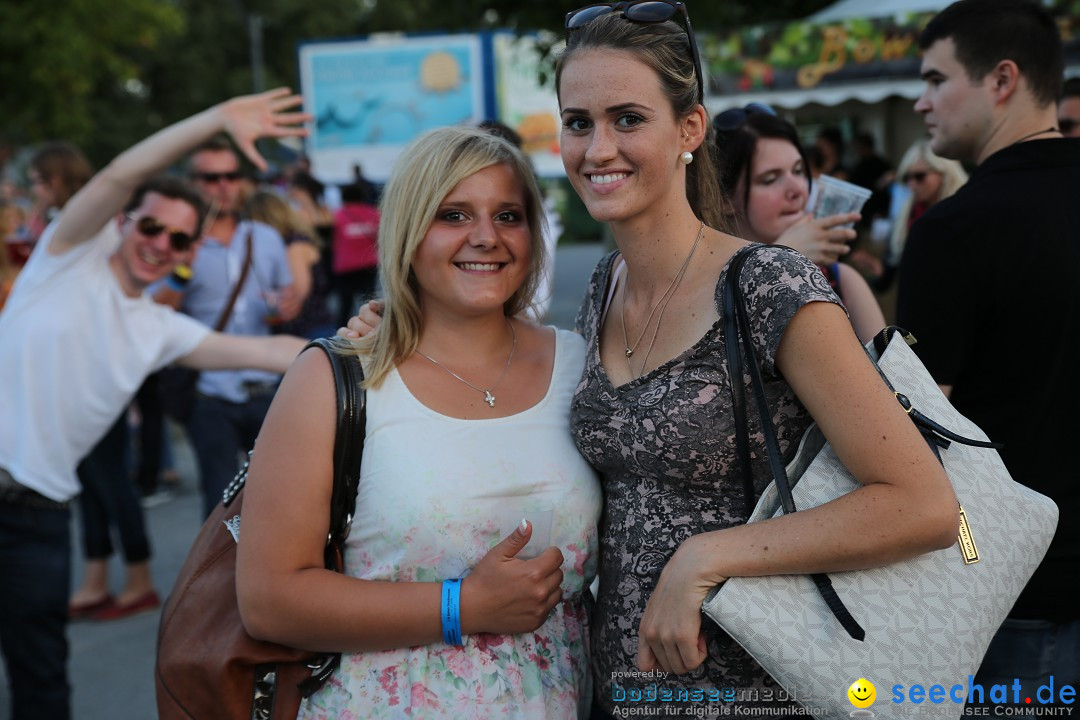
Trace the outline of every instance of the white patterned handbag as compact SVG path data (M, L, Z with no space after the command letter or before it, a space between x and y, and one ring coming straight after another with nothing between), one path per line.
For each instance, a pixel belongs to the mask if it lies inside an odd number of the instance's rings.
M945 691L929 710L943 717L961 717L968 690L968 677L977 671L990 641L1044 555L1055 532L1058 514L1054 501L1012 480L996 450L964 444L974 437L989 445L982 431L953 407L908 345L902 332L887 328L870 354L942 462L962 508L958 544L881 568L810 577L801 575L731 578L714 590L703 604L703 612L734 638L782 687L808 707L839 718L855 710L847 695L848 687L863 677L877 686L877 706L855 714L888 717L902 715L890 688L921 685L925 690L939 684ZM859 487L815 425L806 430L795 459L786 466L786 481L774 437L774 480L760 498L748 522L754 522L784 513L783 486L790 486L791 511L821 505ZM726 338L734 338L737 321L748 371L764 397L737 282L729 282L732 298L725 292ZM767 439L771 427L770 415L757 407ZM740 361L729 347L729 363L734 369ZM739 277L734 261L728 278ZM905 710L916 713L921 707L911 704ZM855 639L863 628L866 639Z

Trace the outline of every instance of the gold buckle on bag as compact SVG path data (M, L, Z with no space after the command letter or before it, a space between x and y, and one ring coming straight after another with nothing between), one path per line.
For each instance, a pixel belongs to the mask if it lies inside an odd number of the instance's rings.
M960 519L958 540L964 564L967 565L978 563L981 559L972 535L970 530L970 526L963 506L961 504L960 509Z

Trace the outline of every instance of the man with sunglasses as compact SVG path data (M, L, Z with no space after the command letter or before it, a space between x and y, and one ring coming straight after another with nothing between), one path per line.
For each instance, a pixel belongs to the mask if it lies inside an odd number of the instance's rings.
M1004 444L1001 456L1013 479L1056 500L1061 518L1051 547L992 642L975 682L983 687L1020 682L1019 698L1034 697L1040 685L1080 685L1080 605L1075 601L1073 579L1080 570L1080 493L1070 471L1080 397L1075 371L1080 349L1080 288L1075 277L1080 260L1080 206L1074 199L1080 180L1080 145L1059 132L1057 102L1061 89L1064 60L1059 28L1041 3L1018 0L960 0L932 18L920 38L923 77L928 85L914 107L925 119L935 154L977 165L965 186L928 210L911 228L900 266L897 323L919 338L914 349L958 410L975 422L993 440Z
M167 276L179 262L190 261L205 211L201 198L179 179L149 179L202 140L226 128L258 167L266 165L253 145L258 137L302 136L307 115L291 111L301 99L282 89L230 100L159 132L118 156L71 199L60 216L45 230L0 316L0 398L0 602L0 645L10 679L12 720L69 718L66 629L70 578L69 503L80 491L75 467L114 423L149 373L174 361L200 370L252 366L282 372L303 347L304 340L284 336L253 338L223 335L154 301L143 290Z
M238 154L226 138L218 136L198 145L186 162L191 181L210 208L198 251L191 264L191 280L176 284L178 310L211 327L219 325L224 312L229 312L221 331L229 335L271 336L272 325L293 319L301 307L294 292L284 241L273 227L242 218L246 180ZM183 418L199 464L204 516L210 513L236 472L236 456L252 447L282 375L248 367L201 373L189 417ZM235 289L235 301L228 307Z

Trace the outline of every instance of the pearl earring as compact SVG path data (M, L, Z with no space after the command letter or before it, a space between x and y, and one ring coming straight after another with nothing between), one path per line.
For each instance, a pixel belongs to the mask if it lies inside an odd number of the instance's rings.
M683 165L689 165L693 161L693 157L692 153L688 151L685 151L680 154L679 158Z

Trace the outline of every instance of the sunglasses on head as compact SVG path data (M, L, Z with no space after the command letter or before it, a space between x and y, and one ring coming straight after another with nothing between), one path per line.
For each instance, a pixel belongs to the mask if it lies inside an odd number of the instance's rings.
M579 29L598 17L614 12L620 12L622 17L633 22L645 24L657 24L670 20L677 12L681 12L685 22L685 29L688 39L698 86L700 102L704 102L704 77L700 60L700 55L687 10L683 2L673 2L666 0L625 0L620 2L600 3L585 6L567 13L565 21L565 29L569 32Z
M194 243L194 238L188 233L177 229L169 228L156 219L150 216L141 216L136 222L136 227L139 233L149 238L156 238L164 232L167 232L171 248L176 252L183 252L189 249ZM135 219L129 215L128 220Z
M240 180L243 176L242 172L238 171L220 172L196 172L192 173L192 178L199 181L209 184L217 183L223 179L232 182Z
M776 111L770 106L762 103L752 102L741 108L733 108L719 113L714 119L714 128L718 131L732 131L741 128L752 114L764 114L777 117Z
M929 173L925 171L906 172L902 177L902 182L906 184L912 181L919 183L925 181Z

